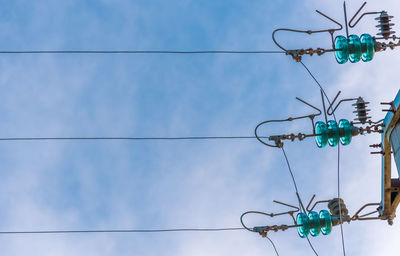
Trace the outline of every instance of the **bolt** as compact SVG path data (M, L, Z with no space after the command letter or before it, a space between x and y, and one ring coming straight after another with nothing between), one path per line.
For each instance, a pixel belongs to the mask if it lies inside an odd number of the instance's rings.
M378 143L380 144L375 144L369 145L369 147L374 148L382 148L382 143Z

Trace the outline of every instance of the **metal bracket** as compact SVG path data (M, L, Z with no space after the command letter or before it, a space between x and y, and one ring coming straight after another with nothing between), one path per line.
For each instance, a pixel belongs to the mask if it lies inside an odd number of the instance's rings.
M384 11L380 12L366 12L361 15L357 21L353 24L352 23L353 21L357 16L360 12L365 6L367 3L368 2L364 2L357 12L354 15L351 19L348 24L350 26L348 27L354 28L364 16L369 15L376 14L380 14Z

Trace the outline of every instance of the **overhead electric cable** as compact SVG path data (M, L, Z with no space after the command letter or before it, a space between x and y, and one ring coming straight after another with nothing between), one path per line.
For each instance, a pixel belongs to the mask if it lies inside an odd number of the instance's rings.
M97 230L44 230L22 231L0 231L0 235L23 234L60 234L83 233L151 233L174 232L213 232L232 231L236 231L245 230L245 228L235 227L230 228L192 228L170 229L119 229Z
M256 136L188 136L186 137L0 137L0 141L36 141L57 140L223 140L246 139L256 139ZM258 136L261 138L269 138L266 136Z
M292 171L289 160L283 147L281 148L285 159L291 176L292 178L293 183L296 193L296 195L298 199L300 211L306 213L306 211L304 207L303 203L299 194L297 184ZM314 248L311 242L307 235L307 238L306 236L309 245L315 254L317 256L318 256L318 254Z
M331 102L324 89L322 86L310 70L300 59L300 62L302 65L313 79L319 87L323 93L329 104L331 105ZM333 115L335 116L334 113ZM336 120L336 117L335 118Z
M313 251L316 256L318 256L318 254L312 244L311 241L310 241L308 236L306 237L309 244L309 245Z
M272 245L277 256L279 256L279 254L275 245L273 241L267 236L266 237Z
M338 145L337 158L337 197L340 198L340 144ZM331 103L325 91L319 82L315 77L307 66L301 61L300 62L302 65L317 84L325 96L325 97L330 105L331 105ZM340 222L341 238L343 255L345 256L346 254L344 238L344 234L342 222ZM340 205L339 203L339 218L342 219L341 203ZM334 120L337 121L335 114L334 112L333 114Z
M16 50L14 51L0 51L0 54L277 54L286 53L283 51L265 51L261 50L257 51L250 51L220 50L210 50L188 51L180 51L158 50L30 50L22 51Z
M340 196L340 146L338 145L337 163L337 190L338 198L342 198ZM343 226L341 222L340 226L341 232L342 245L343 255L345 256L346 254L344 238ZM341 204L339 204L339 214L340 219L342 219L341 210Z

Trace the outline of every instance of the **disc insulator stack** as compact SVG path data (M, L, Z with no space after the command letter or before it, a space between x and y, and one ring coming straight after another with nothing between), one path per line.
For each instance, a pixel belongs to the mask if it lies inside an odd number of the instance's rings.
M368 106L369 102L365 102L363 98L361 97L359 97L356 102L357 103L352 104L356 109L357 110L352 112L355 113L356 113L357 117L355 120L360 122L363 124L367 122L371 117L368 116L368 111L369 113L370 109L367 109L367 104Z
M376 35L381 36L386 39L390 39L388 38L393 34L395 34L395 32L391 30L394 24L390 22L393 17L388 15L387 12L382 12L379 17L375 18L378 22L378 25L375 27L379 28L380 31L381 32Z

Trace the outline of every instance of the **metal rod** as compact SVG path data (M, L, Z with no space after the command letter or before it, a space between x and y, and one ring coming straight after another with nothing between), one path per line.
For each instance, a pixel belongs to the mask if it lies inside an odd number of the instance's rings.
M306 208L308 212L310 212L309 207L314 199L316 195L314 194L308 204Z
M363 218L367 216L371 215L375 213L378 213L380 211L377 210L370 212L366 214L364 214L358 217Z
M303 212L306 212L306 209L305 209L299 194L298 193L297 191L296 194L300 205L303 210Z
M323 200L315 202L312 208L310 209L308 209L308 211L312 211L316 206L318 204L324 203L328 203L331 201L329 200Z
M313 108L319 112L318 114L313 114L308 116L317 116L321 114L321 110L316 107L313 105L297 97L296 98L296 99L305 104Z
M347 17L346 2L344 1L343 7L344 5L344 12L345 24L347 39L349 36L348 26Z
M357 21L353 24L352 23L357 16L367 3L368 2L364 2L357 12L354 15L351 19L348 24L350 28L354 28L364 16L374 14L379 14L383 12L366 12L361 15Z
M363 205L353 216L352 218L351 216L351 220L363 220L372 219L370 218L363 218L360 216L359 215L366 207L373 206L380 206L380 203L370 203Z
M337 105L333 108L333 106L341 92L342 91L338 91L337 95L335 97L329 106L327 110L327 114L329 115L333 115L333 114L341 103L343 102L357 100L357 98L353 98L343 99L339 101Z
M329 33L342 30L343 28L342 24L341 24L327 15L317 10L316 11L317 13L328 19L333 22L339 26L339 28L334 28L322 30L300 30L284 28L279 28L273 31L272 36L272 38L275 44L281 49L287 53L289 52L289 51L279 44L275 38L275 36L276 32L281 31L293 32L298 33L304 33L310 35L316 33L322 33L327 32Z
M279 204L289 207L296 209L298 212L299 208L298 207L284 203L276 200L273 200L273 202Z
M324 97L322 89L321 90L321 96L323 107L324 115L326 123L328 123L326 109Z

